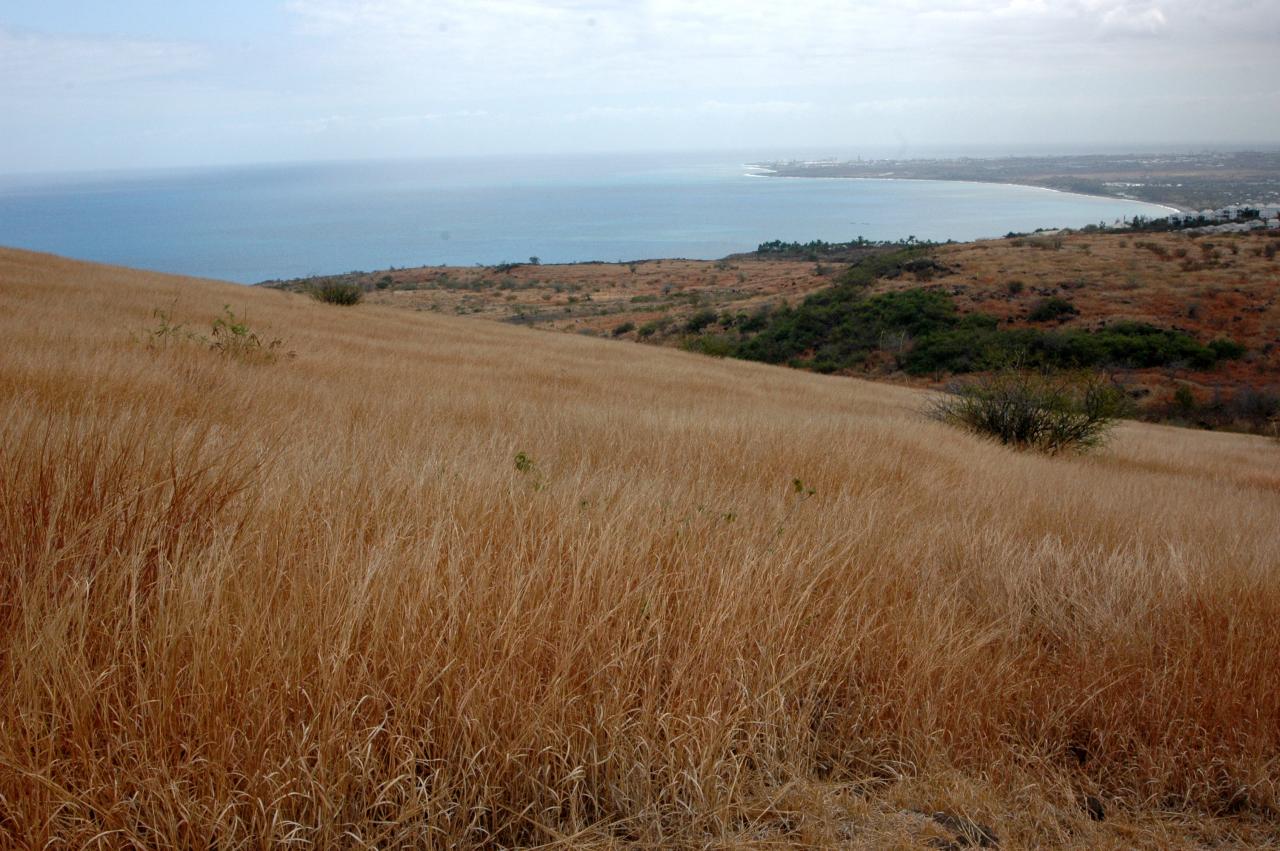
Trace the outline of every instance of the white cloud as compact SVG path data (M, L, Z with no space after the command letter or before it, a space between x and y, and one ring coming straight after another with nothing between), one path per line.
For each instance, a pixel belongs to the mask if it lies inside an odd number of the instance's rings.
M1263 140L1280 136L1280 0L929 0L490 0L286 0L282 20L269 35L256 35L261 8L240 3L243 38L209 35L203 44L143 37L100 37L5 30L0 10L0 111L23 116L0 140L0 169L80 155L87 161L344 157L527 150L554 151L773 145L859 145L902 140L941 147L958 140L1057 144L1096 139ZM129 32L130 0L120 0L121 32Z
M118 84L162 78L199 69L209 62L209 53L203 46L179 42L117 38L50 35L37 33L16 33L0 28L0 92L61 89L71 86Z
M1119 6L1108 10L1101 18L1101 29L1108 34L1131 35L1155 35L1168 30L1168 20L1162 11L1154 6L1143 9L1130 8L1126 6Z
M1280 1L1238 0L1215 5L1208 21L1201 0L933 0L855 2L812 0L781 6L774 0L642 0L636 3L601 0L441 0L427 4L406 0L291 0L288 7L305 33L346 45L344 56L366 57L365 73L376 79L416 77L475 88L489 81L526 89L537 84L566 85L574 91L623 92L715 86L741 87L936 79L940 73L951 79L996 73L1054 73L1058 64L1088 60L1118 67L1141 60L1117 55L1115 41L1159 39L1172 57L1220 55L1229 41L1252 44L1272 41L1280 28Z

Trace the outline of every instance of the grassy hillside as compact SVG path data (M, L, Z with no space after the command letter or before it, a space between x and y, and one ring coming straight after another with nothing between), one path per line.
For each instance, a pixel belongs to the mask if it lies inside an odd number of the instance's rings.
M0 845L251 847L287 841L333 847L482 845L939 847L985 829L1005 847L1156 848L1279 841L1280 793L1280 446L1258 437L1127 424L1098 456L1049 458L1003 449L924 419L916 390L371 305L342 309L276 290L238 288L0 251L0 820Z

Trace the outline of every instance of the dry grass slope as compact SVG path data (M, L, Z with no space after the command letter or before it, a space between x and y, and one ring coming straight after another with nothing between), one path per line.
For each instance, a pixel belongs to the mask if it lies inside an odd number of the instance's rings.
M1082 459L1017 454L925 420L915 390L373 306L337 310L305 297L0 251L0 809L0 844L22 847L260 847L289 840L328 848L498 844L913 847L954 837L956 820L920 815L940 810L990 827L1004 846L1159 847L1280 842L1280 448L1261 438L1126 424L1106 453ZM130 338L158 306L205 328L225 305L298 355L261 364L181 341L152 351ZM1093 821L1080 802L1090 794L1106 807L1106 821Z

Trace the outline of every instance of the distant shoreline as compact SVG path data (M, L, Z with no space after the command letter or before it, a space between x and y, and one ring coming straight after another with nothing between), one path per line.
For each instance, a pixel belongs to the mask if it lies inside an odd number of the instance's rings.
M1028 188L1085 198L1097 198L1120 202L1133 202L1161 208L1172 213L1193 213L1197 210L1132 197L1058 189L1031 183L1008 181L990 181L975 179L916 177L888 177L825 175L812 175L782 174L762 166L752 166L748 164L744 167L757 169L754 173L746 171L743 176L752 177L804 180L822 180L886 181L917 182L962 183Z
M1280 204L1280 151L1209 152L1186 154L1064 155L1049 156L921 159L833 160L759 160L745 164L750 173L760 176L851 179L928 180L1026 186L1082 196L1116 199L1152 205L1173 213L1196 213L1202 210L1244 205L1263 207Z

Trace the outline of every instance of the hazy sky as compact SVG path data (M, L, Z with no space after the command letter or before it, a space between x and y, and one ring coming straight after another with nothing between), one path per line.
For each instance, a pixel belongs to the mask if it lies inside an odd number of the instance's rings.
M0 172L481 153L794 148L839 154L928 151L966 146L1133 147L1280 143L1280 0L991 0L864 2L729 0L612 2L608 0L220 0L214 4L169 0L4 0L0 7Z

